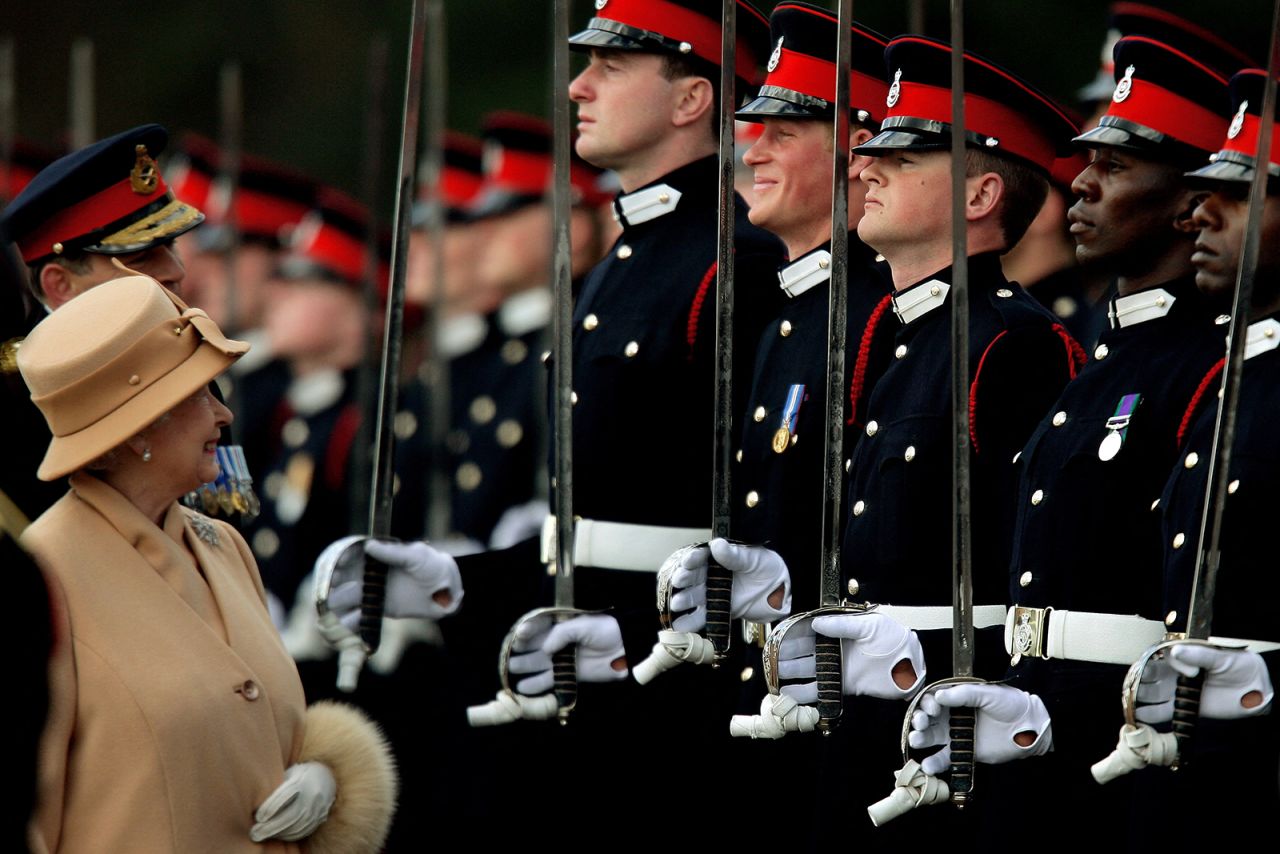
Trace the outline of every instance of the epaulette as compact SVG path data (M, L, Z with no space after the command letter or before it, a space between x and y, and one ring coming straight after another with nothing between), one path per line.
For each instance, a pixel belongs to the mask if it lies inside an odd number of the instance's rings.
M0 344L0 374L13 374L18 372L17 360L17 353L25 337L19 336L8 340Z

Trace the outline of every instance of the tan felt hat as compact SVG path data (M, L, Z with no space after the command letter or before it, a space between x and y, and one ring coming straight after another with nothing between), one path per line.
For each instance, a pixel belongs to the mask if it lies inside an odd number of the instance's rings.
M204 311L190 307L150 277L133 275L100 284L67 303L37 325L22 343L17 356L18 367L54 436L37 474L41 480L53 480L77 470L134 435L217 376L249 349L249 343L228 339Z

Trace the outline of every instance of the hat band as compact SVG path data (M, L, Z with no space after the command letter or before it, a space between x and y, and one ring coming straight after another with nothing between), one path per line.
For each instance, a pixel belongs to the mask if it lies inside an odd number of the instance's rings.
M1256 166L1256 158L1251 154L1229 149L1223 149L1211 157L1211 163L1202 169L1207 169L1218 163L1231 163L1248 169L1250 174ZM1274 177L1280 177L1280 163L1273 161L1268 164L1268 174ZM1190 172L1188 176L1194 176L1198 172Z
M1214 151L1225 134L1228 119L1219 114L1173 92L1146 80L1131 78L1131 86L1128 96L1118 103L1112 100L1104 117L1113 117L1150 129L1162 139L1166 137L1207 152ZM1124 125L1123 129L1153 141L1151 136Z
M1242 122L1238 131L1234 137L1227 138L1223 145L1223 152L1237 152L1248 157L1251 165L1256 153L1260 123L1260 117L1246 112L1242 118ZM1280 128L1279 122L1272 135L1270 160L1271 164L1280 163L1280 133L1276 133L1276 128ZM1222 159L1222 152L1218 157Z
M775 88L818 99L824 109L831 109L836 95L836 67L834 63L803 53L783 49L776 69L767 76L760 95L765 95L765 89ZM880 79L850 69L850 103L883 105L888 92L888 86ZM814 104L806 104L791 98L775 94L770 96L807 106L818 106ZM883 106L873 110L865 110L872 116L883 114Z
M109 228L109 224L118 222L158 202L172 202L173 198L161 174L156 170L156 186L150 193L140 194L132 188L132 179L128 177L54 214L39 227L18 241L24 262L31 263L55 253L54 244L71 245L76 239L89 235L101 234Z
M720 22L709 19L675 4L653 0L626 3L622 0L614 0L609 6L609 13L618 17L593 17L586 27L653 44L654 50L682 55L692 54L716 66L720 65L721 30ZM758 63L748 43L739 38L735 48L735 75L743 80L753 81ZM673 38L663 32L681 32L685 38ZM686 50L681 50L684 44L690 47Z
M292 247L291 258L300 257L323 267L352 284L359 283L365 276L367 247L363 240L317 218L311 227L304 226L294 231L299 239L298 245ZM282 265L286 272L291 271L286 265Z
M964 97L966 136L984 150L997 155L1009 153L1033 164L1048 173L1056 158L1055 146L1046 136L1036 131L1021 113L990 99L967 92ZM890 122L907 117L944 124L944 130L935 132L950 132L951 104L951 90L905 80L899 82L900 92L894 109L902 108L897 112L892 111L882 126L891 127Z
M190 358L204 341L230 356L246 349L242 342L232 342L225 338L212 320L201 309L187 308L183 313L156 325L128 348L103 365L77 380L44 395L31 397L43 413L54 436L63 437L76 433L115 411Z

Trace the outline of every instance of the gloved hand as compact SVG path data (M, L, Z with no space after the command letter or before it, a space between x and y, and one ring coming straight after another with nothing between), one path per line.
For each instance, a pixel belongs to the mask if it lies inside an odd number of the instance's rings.
M273 838L294 841L308 837L325 821L337 795L337 786L331 770L324 764L317 762L305 762L290 766L285 773L283 782L255 811L255 823L250 831L251 841L258 842Z
M677 590L671 597L672 612L690 611L674 619L671 627L680 632L702 632L706 625L706 573L710 556L732 573L731 614L732 618L758 622L770 622L786 616L791 609L791 583L788 569L780 555L766 547L736 544L720 538L711 540L708 546L687 547L674 553L667 561L678 560L680 564L671 575L672 586ZM781 587L783 592L780 607L774 608L767 600Z
M384 562L388 567L384 615L388 617L438 619L455 613L460 606L464 594L460 573L453 557L437 550L424 542L402 543L372 539L364 539L364 555L357 549L347 549L354 538L345 538L330 545L317 560L317 571L325 560L336 560L330 590L329 607L349 629L358 631L365 555ZM337 555L329 551L341 545Z
M842 690L845 695L869 696L884 699L908 699L917 691L925 676L924 657L917 635L887 615L870 612L865 614L821 616L793 626L779 648L779 678L784 679L815 679L813 682L784 686L781 692L805 704L817 703L815 632L841 640L843 662L842 673ZM894 667L906 660L914 671L914 682L904 688L899 686L893 676Z
M1164 655L1151 659L1142 674L1137 697L1141 705L1136 712L1137 719L1147 723L1162 723L1172 720L1174 694L1178 675L1193 677L1203 669L1205 673L1200 704L1200 716L1210 719L1231 720L1255 716L1267 712L1275 693L1265 663L1259 654L1246 650L1231 650L1191 643L1174 645Z
M1039 697L1006 685L973 683L943 688L922 698L913 717L909 745L918 749L942 745L942 749L920 761L924 773L935 776L944 772L950 767L949 709L953 707L971 707L976 709L975 758L979 763L998 764L1046 753L1052 746L1051 722L1047 710ZM1029 733L1035 738L1025 747L1014 740L1021 733Z
M542 694L553 689L552 655L572 644L576 644L576 674L579 682L600 683L625 679L628 674L620 626L611 615L585 614L557 623L551 614L539 614L517 624L512 655L507 666L512 674L531 674L520 680L515 687L519 693L527 695Z

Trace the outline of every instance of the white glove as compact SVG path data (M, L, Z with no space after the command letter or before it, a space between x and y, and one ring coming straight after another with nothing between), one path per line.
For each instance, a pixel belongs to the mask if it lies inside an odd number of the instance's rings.
M628 674L620 626L611 615L582 615L556 623L551 614L541 614L518 623L508 668L512 674L532 674L516 683L516 691L526 695L542 694L553 689L552 655L572 644L576 644L576 675L579 682L597 683L624 680ZM614 668L621 661L621 669Z
M454 557L437 550L424 542L401 543L368 539L364 541L364 554L388 565L387 584L384 615L388 617L437 619L451 615L460 607L464 593L460 574ZM358 550L352 550L335 566L329 599L329 607L347 627L356 630L359 626L364 564ZM327 549L316 562L326 559Z
M702 632L706 625L706 580L709 555L732 573L731 617L756 622L771 622L786 616L791 609L791 583L788 569L780 555L766 547L736 544L723 539L712 539L708 545L678 550L667 561L680 560L680 565L671 576L672 587L678 589L671 597L672 612L690 611L673 620L672 627L681 632ZM780 608L774 609L767 600L779 587L783 588L783 599Z
M283 783L255 810L255 823L250 831L251 841L258 842L273 838L294 841L310 836L325 820L336 798L337 786L331 770L324 764L317 762L305 762L290 766L285 773Z
M1267 712L1274 696L1273 688L1265 662L1259 654L1246 650L1226 650L1198 644L1176 644L1168 653L1170 667L1182 675L1194 678L1203 668L1205 675L1200 704L1200 716L1210 719L1231 720L1256 716ZM1255 692L1261 695L1261 701L1249 707L1242 705L1246 695Z
M847 695L866 696L892 700L911 698L925 679L924 657L917 635L887 615L870 612L856 615L829 615L798 623L788 632L779 649L779 679L816 679L815 632L841 640L842 656L842 692ZM781 690L803 704L817 703L817 681L785 686ZM909 661L916 674L916 681L907 689L899 688L891 675L894 667L903 660Z
M1040 697L1005 685L972 683L947 687L923 696L913 717L909 745L918 749L942 745L942 749L922 760L921 766L925 773L935 776L949 769L951 760L949 725L949 707L971 707L976 709L975 761L990 764L999 764L1048 752L1052 745L1051 721ZM1014 741L1016 734L1029 731L1036 735L1033 743L1024 747Z

